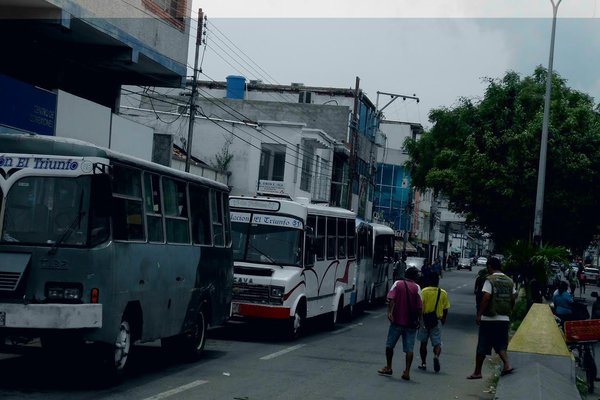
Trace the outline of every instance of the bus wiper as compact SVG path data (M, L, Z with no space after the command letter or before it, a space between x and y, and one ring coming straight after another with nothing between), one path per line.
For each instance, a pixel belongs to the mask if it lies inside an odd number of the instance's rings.
M50 255L55 255L60 244L67 240L74 231L76 226L79 228L82 218L86 213L82 211L83 197L83 192L82 190L79 203L78 212L75 218L68 227L65 231L54 243L47 253Z
M277 262L270 256L259 249L249 242L248 241L248 246L252 248L252 249L256 251L261 255L268 259L271 263L279 266L283 269L284 268L282 264L281 266L281 263Z

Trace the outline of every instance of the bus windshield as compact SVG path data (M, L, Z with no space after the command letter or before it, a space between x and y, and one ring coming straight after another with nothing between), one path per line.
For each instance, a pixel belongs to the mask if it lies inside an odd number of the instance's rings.
M67 177L30 176L19 180L8 190L0 241L16 244L29 244L53 246L87 246L92 242L98 243L98 232L102 236L108 236L108 219L99 217L90 207L92 184L92 176L83 176L75 178Z
M234 261L257 262L282 266L289 265L301 267L302 263L302 236L303 230L295 228L249 223L232 222L232 244Z

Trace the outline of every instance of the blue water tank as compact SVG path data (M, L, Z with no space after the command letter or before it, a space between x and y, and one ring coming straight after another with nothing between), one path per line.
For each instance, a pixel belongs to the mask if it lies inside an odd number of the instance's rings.
M245 84L246 78L242 76L231 75L226 77L227 87L226 94L226 98L233 99L244 99L245 89Z

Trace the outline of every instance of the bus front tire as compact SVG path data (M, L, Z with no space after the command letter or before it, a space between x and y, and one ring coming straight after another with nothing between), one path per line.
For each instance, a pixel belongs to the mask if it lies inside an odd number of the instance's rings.
M299 338L303 333L304 327L306 320L306 312L304 304L299 304L295 311L294 315L287 321L287 325L286 329L287 331L287 335L290 340L295 340Z

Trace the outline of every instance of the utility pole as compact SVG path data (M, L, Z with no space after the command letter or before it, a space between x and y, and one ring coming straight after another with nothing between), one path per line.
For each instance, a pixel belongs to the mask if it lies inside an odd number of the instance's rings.
M555 0L551 0L553 11L550 51L546 82L546 90L544 102L544 110L539 162L537 187L535 209L533 239L534 243L540 246L542 245L542 230L543 210L545 183L546 162L548 135L551 91L553 70L553 61L556 23L558 8L562 0L558 0L555 4Z
M352 189L354 178L356 174L357 143L358 121L358 105L360 92L359 90L360 78L356 76L353 111L351 121L350 151L349 173L348 176L347 209L352 210Z
M189 119L186 156L185 172L189 172L190 168L192 153L192 147L193 135L196 111L196 107L195 103L197 92L197 76L198 66L199 48L202 41L202 31L204 27L204 15L202 10L200 7L198 14L198 21L196 42L195 51L195 58L192 81L192 87L190 100Z

